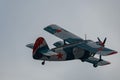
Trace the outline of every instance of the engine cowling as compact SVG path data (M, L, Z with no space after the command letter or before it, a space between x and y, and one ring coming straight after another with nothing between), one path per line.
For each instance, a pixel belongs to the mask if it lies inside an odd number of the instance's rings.
M57 47L63 46L64 44L64 42L62 41L58 41L53 44L53 45Z

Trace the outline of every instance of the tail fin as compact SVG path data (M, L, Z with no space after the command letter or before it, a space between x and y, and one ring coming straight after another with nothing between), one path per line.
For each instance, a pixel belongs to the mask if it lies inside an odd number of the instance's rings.
M43 50L49 50L49 48L44 38L42 37L41 37L37 38L37 40L35 42L33 49L33 55L38 54L36 55L41 54L39 53Z

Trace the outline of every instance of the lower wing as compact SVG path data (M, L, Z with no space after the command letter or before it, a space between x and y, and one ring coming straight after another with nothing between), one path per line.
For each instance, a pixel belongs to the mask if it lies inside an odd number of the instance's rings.
M93 57L90 57L84 61L94 64L92 65L97 65L95 66L94 67L107 65L111 63L110 62L103 60L101 60L97 58Z

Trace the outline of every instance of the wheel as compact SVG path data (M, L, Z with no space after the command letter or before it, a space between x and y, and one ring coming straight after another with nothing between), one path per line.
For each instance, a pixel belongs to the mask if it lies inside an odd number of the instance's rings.
M83 59L80 60L83 62L85 62L85 60Z
M94 66L95 68L99 66L97 64L93 64L93 68Z
M43 61L42 64L43 65L46 63Z

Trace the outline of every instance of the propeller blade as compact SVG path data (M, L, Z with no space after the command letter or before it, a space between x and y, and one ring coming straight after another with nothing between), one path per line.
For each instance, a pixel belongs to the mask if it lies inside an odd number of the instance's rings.
M102 42L98 36L97 38L100 43Z
M98 41L99 41L100 45L104 47L105 45L105 43L107 39L106 36L103 42L102 42L99 37L97 37Z
M102 44L104 45L106 41L107 37L106 39L106 36Z

